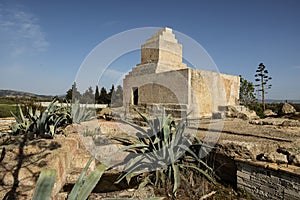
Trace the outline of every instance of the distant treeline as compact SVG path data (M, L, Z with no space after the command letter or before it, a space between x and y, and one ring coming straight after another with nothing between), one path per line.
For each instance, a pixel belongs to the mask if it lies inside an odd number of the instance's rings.
M115 107L122 106L123 102L123 89L121 85L118 85L116 90L114 85L112 85L108 93L107 91L108 90L104 87L101 88L100 93L97 85L95 88L95 92L94 92L92 87L90 86L82 95L78 90L76 84L76 82L74 82L71 89L69 89L66 93L66 97L64 98L68 101L75 100L73 99L79 100L80 103L85 103L108 104Z

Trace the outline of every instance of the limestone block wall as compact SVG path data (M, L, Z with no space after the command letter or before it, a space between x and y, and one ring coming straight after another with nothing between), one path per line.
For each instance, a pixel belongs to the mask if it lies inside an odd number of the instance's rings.
M225 74L220 74L223 84L226 96L226 101L227 105L239 105L239 101L238 103L239 98L240 86L240 77L238 76L229 75Z
M142 104L147 103L149 104L154 103L171 103L188 104L188 100L189 82L188 83L189 69L182 69L184 70L171 71L160 73L145 74L143 75L141 74L137 76L133 75L127 75L123 81L123 105L126 107L133 104L133 93L132 88L138 88L138 104Z
M269 199L276 199L295 200L300 199L300 173L282 168L278 167L277 164L252 163L241 161L237 161L237 185L239 188L243 188L257 198L262 200Z
M237 100L239 96L239 77L230 75L222 74L214 72L206 71L191 69L191 106L199 112L200 116L209 115L213 112L218 112L219 106L226 105L236 105Z
M144 85L139 88L139 93L140 93L139 97L140 99L139 100L140 104L156 103L158 104L159 102L160 104L167 103L171 103L178 104L180 101L172 90L167 87L166 86L154 83L150 83Z

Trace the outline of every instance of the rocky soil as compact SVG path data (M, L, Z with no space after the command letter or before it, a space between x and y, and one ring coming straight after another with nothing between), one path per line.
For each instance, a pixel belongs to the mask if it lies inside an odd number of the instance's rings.
M111 136L126 134L135 134L135 130L128 126L118 122L100 120L67 127L64 132L67 136L59 135L54 139L50 140L34 138L30 135L22 136L9 136L9 124L12 119L0 120L1 134L0 143L1 147L0 172L1 181L0 188L0 199L9 199L30 199L33 193L35 184L41 169L48 168L54 168L58 170L59 174L53 195L53 199L65 199L69 190L71 190L67 188L73 185L92 152L100 161L119 162L127 155L120 153L118 146L110 141ZM278 164L284 164L288 167L293 165L293 170L297 170L300 165L300 128L298 120L268 118L261 120L244 120L235 118L231 119L205 119L190 121L187 131L198 136L207 144L211 145L213 148L208 155L208 162L214 163L215 169L224 175L224 180L232 183L232 178L236 174L229 174L234 171L234 159L247 159L253 161L263 161ZM150 188L145 188L145 191L137 191L136 188L131 188L125 184L116 186L110 190L106 186L112 187L115 177L113 179L109 175L110 183L106 182L99 188L98 192L92 194L90 199L98 199L112 197L137 197L141 199L147 197L158 195L160 191L155 191ZM212 199L217 199L223 195L230 197L229 199L239 199L239 194L231 189L218 190ZM206 186L207 191L217 189ZM91 166L91 170L96 166L98 161ZM182 189L181 195L186 191ZM182 195L182 200L187 196ZM115 170L112 174L118 174ZM229 173L222 173L227 170Z

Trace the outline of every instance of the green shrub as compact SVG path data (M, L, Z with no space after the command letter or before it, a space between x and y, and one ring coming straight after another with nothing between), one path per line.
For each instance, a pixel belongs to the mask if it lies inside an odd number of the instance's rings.
M269 104L266 104L266 109L269 109L278 114L282 113L281 112L282 106L283 108L283 103L273 103Z
M255 111L257 115L261 118L264 118L265 116L263 112L264 112L262 103L255 102L255 103L248 104L247 107L248 108L251 110Z
M143 115L139 113L145 122L149 125L150 129L146 130L132 123L126 122L135 128L140 132L138 137L129 136L125 137L117 137L113 138L126 146L122 150L132 153L126 162L125 169L118 179L117 183L126 178L129 183L133 176L139 175L143 175L143 181L139 187L143 187L149 183L153 184L159 187L167 188L167 183L172 184L172 196L175 197L181 182L181 173L184 171L194 171L200 173L214 183L214 179L212 178L214 174L212 169L198 157L197 149L203 145L197 137L185 134L185 125L186 119L182 119L176 126L171 116L165 116L165 113L160 117L153 120L149 120ZM144 173L153 170L153 168L157 171L150 173Z
M299 111L300 113L300 104L295 104L297 103L293 104L292 104L298 113Z

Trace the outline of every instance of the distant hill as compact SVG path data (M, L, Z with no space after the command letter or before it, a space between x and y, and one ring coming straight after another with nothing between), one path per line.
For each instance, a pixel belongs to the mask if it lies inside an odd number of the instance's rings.
M29 97L46 98L52 98L55 96L49 95L42 95L26 92L22 91L8 90L0 90L0 97Z
M283 103L288 102L289 103L300 104L300 100L293 100L289 99L285 100L269 99L266 99L265 102L268 103Z

